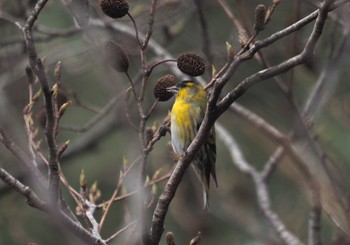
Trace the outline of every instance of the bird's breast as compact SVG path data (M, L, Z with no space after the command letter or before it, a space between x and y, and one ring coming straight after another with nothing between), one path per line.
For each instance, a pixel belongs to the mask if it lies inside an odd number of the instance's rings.
M197 128L201 120L202 120L200 111L201 109L200 107L192 104L177 101L174 105L171 114L171 136L173 148L176 153L180 155L184 153L194 138L197 132Z

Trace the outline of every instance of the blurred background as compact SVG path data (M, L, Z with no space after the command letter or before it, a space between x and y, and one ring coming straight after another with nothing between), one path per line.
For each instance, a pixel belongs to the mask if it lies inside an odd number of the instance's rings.
M125 74L114 71L108 64L104 50L105 43L111 39L116 40L128 53L130 61L129 75L139 84L141 68L139 51L133 35L132 22L126 17L116 20L103 16L97 2L92 0L88 9L75 6L66 0L54 0L48 2L38 19L34 29L34 35L38 56L44 59L50 83L54 83L54 68L59 60L62 65L61 84L68 99L73 100L73 105L68 109L60 122L60 128L57 140L60 145L70 139L70 145L60 161L62 170L72 187L79 189L79 177L83 169L89 186L96 181L101 194L98 203L108 200L116 187L120 171L126 163L131 164L141 153L137 134L126 118L126 109L131 119L137 126L139 120L136 104L132 98L124 99L129 83ZM308 118L312 123L311 133L331 167L330 174L332 182L342 190L342 198L349 199L347 178L350 156L350 95L348 45L347 34L349 5L344 5L330 14L323 33L317 45L314 59L286 73L279 75L278 79L290 90L285 94L274 79L264 81L249 89L237 102L258 115L286 135L294 128L295 118L292 102L302 111L314 87L326 68L330 69L314 114ZM218 137L217 142L217 175L219 188L211 187L211 212L202 209L202 193L197 179L191 168L187 171L171 204L164 230L174 232L176 244L187 244L200 230L202 238L201 244L241 244L245 245L282 244L258 208L254 183L235 167L228 151ZM0 125L23 150L28 152L28 140L23 119L23 109L28 102L28 84L25 71L28 61L22 36L16 26L0 18ZM152 44L147 53L149 65L170 55L174 58L185 52L196 52L204 58L202 33L198 20L198 7L194 1L176 0L159 0L152 37ZM23 197L0 182L0 244L78 244L77 240L64 230L58 228L47 215L28 206ZM297 235L303 242L307 242L308 218L311 207L305 185L293 162L286 155L279 162L268 182L272 207L280 216L290 231ZM278 145L250 123L229 111L218 120L234 137L247 161L260 171ZM205 0L201 4L209 36L214 65L218 71L227 61L226 42L231 43L236 53L240 48L237 30L217 1ZM257 36L256 40L263 39L304 17L317 9L318 1L281 1L264 30ZM275 65L301 52L310 34L314 21L301 29L265 48L261 52L269 65ZM135 197L129 197L113 204L102 232L103 237L109 236L136 218ZM174 165L169 148L170 137L168 133L156 143L147 163L147 172L151 179L156 170L160 170L160 176L168 174ZM270 6L272 1L254 1L232 0L227 3L237 19L249 32L253 33L254 8L259 4ZM8 14L22 23L27 12L33 8L35 1L27 0L0 0L0 16ZM20 163L4 146L0 145L0 166L28 185L32 185ZM223 95L231 90L246 77L264 68L258 59L253 58L241 65L224 89ZM323 212L321 230L324 244L350 244L328 216ZM135 19L140 32L146 33L150 1L129 1L129 11ZM160 65L154 70L149 78L144 107L149 108L154 103L153 86L162 75L175 73L168 65ZM148 122L147 127L158 129L171 108L174 98L166 102L158 103ZM41 149L45 152L46 148L43 130L40 126L40 112L43 102L41 98L34 106L33 117L39 130L38 139L42 139ZM137 166L128 174L122 189L123 194L136 190ZM103 118L91 127L85 127L112 99L113 105ZM134 228L129 228L110 244L129 244ZM67 202L74 210L76 205L66 189L62 187ZM82 30L76 28L76 20L83 22L87 20L87 12L91 18ZM164 186L164 181L157 184L157 198ZM211 75L208 71L201 77L206 81L210 80ZM96 210L95 215L98 221L101 216L101 210ZM118 25L115 29L108 27L105 23ZM149 214L154 210L156 202L152 202ZM132 34L123 33L123 27ZM35 92L40 85L35 84ZM164 235L161 244L165 244Z

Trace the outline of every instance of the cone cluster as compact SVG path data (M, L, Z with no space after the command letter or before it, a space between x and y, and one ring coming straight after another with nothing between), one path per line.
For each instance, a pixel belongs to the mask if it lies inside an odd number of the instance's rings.
M203 59L201 57L194 53L184 53L177 58L177 67L184 73L193 77L202 75L205 71L205 63Z
M173 86L176 84L175 77L172 75L167 74L167 75L162 76L156 83L154 89L154 97L158 99L160 101L166 101L170 99L173 95L173 93L167 91L166 88Z
M103 12L108 16L115 19L120 18L124 16L128 13L129 8L129 4L124 0L101 0L100 2L100 6Z
M110 40L106 43L105 48L107 59L109 63L116 71L121 72L127 72L129 67L129 59L127 54L123 48L113 40Z

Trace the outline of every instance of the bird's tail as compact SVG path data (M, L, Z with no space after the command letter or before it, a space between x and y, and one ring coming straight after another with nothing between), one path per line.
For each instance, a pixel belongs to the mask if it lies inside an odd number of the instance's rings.
M218 187L217 181L216 179L215 170L210 168L203 168L203 165L202 167L201 162L196 162L196 160L192 166L201 184L203 195L203 209L208 209L210 212L209 202L209 198L210 180L210 176L212 176L214 180L216 187Z
M210 211L209 200L209 181L211 181L206 179L206 178L204 178L201 180L203 195L203 205L204 203L203 209L206 209Z

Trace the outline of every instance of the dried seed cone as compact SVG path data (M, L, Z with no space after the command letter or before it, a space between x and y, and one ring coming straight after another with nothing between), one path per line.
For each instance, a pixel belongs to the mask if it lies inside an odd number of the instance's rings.
M241 46L242 47L243 47L248 43L249 39L248 35L247 35L246 31L242 30L240 31L239 32L238 40Z
M121 72L127 72L129 67L129 59L127 54L123 48L114 41L112 40L111 40L106 43L105 48L107 59L109 63L116 71Z
M203 59L201 57L194 53L184 53L177 58L177 65L180 70L184 73L193 77L202 75L205 71L205 63Z
M124 0L101 0L100 2L100 6L103 12L108 16L112 18L120 18L124 16L128 13L129 7L128 3Z
M170 74L162 76L157 82L154 88L154 97L158 99L160 101L166 101L170 99L173 95L173 93L167 91L166 88L173 86L176 84L175 77L172 75L168 75Z
M259 4L255 9L254 27L254 29L257 33L258 32L264 29L265 25L266 9L265 5L261 4Z

